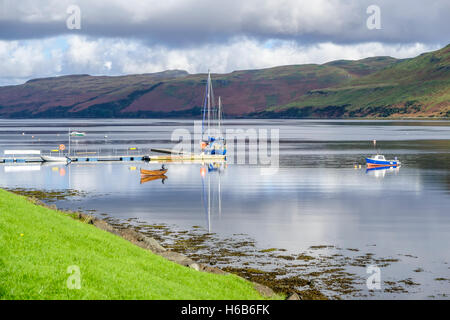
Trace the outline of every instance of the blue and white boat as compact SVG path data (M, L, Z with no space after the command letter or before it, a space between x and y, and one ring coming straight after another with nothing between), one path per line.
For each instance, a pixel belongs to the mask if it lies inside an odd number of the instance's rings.
M402 163L395 158L395 160L389 160L385 159L384 155L377 154L372 157L368 158L366 158L366 163L368 167L375 167L394 166L398 166Z

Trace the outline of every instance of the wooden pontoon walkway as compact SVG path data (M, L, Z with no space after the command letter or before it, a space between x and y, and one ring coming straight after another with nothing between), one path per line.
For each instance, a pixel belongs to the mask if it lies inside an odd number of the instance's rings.
M169 154L165 155L122 155L100 156L93 155L79 156L70 156L71 162L121 162L145 161L164 162L202 162L206 161L221 162L226 160L226 157L222 155L182 154ZM39 157L7 157L3 158L0 158L0 163L39 163L44 161Z

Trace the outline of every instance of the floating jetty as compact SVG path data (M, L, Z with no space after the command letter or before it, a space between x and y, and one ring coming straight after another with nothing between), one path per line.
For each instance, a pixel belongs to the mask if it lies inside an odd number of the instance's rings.
M85 156L73 156L69 157L72 163L73 162L116 162L121 161L125 162L136 161L149 161L150 159L151 158L147 155L118 155L106 156L87 155Z
M196 154L168 154L166 155L109 155L99 156L95 155L77 156L73 156L69 157L72 162L122 162L144 161L157 162L206 162L204 161L213 162L221 162L226 160L226 157L222 155ZM22 157L18 158L12 157L0 158L0 163L38 163L45 162L39 157Z
M179 152L168 149L154 149L154 148L150 151L165 154L163 155L159 155L149 156L151 161L155 161L162 162L160 161L173 162L194 162L198 161L205 162L203 161L217 162L226 161L226 155L212 154L206 153L196 154L183 152Z
M0 163L32 163L43 162L43 160L39 157L23 157L17 158L9 157L7 158L0 158Z
M226 156L224 155L197 154L182 154L178 155L164 155L149 156L149 162L159 162L222 162L226 160Z
M151 152L159 153L163 155L153 155L126 153L122 154L118 153L107 155L101 155L97 152L80 152L69 155L60 152L54 157L63 159L67 158L72 162L123 162L144 161L167 162L221 162L226 160L226 156L224 155L204 153L197 154L171 150L169 149L150 149ZM41 150L5 150L4 153L5 157L0 158L0 163L36 163L45 162L45 157L41 152ZM48 158L53 157L50 154ZM65 148L59 149L64 150ZM58 150L53 151L58 152Z
M126 162L135 161L150 161L150 157L147 155L117 155L107 156L87 155L85 156L73 156L69 157L72 162L115 162L122 161ZM7 158L0 158L0 163L37 163L44 162L41 157L26 157L16 158L11 157Z

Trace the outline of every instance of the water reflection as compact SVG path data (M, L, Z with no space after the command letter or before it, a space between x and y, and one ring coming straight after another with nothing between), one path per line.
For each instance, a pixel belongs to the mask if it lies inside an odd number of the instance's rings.
M147 183L148 182L157 180L161 180L161 183L164 184L164 182L167 178L168 177L164 175L161 175L157 176L141 176L140 183L141 184Z
M389 166L385 167L381 167L367 168L365 173L376 178L383 178L387 175L385 174L391 174L396 175L398 174L400 170L400 166Z
M4 172L7 173L14 173L32 171L38 171L42 168L41 167L40 165L20 165L17 164L9 166L4 166Z
M209 233L211 231L211 216L217 213L220 220L222 213L222 206L221 183L221 176L224 172L227 166L225 162L219 163L206 163L201 166L200 170L200 174L202 178L202 197L206 220L206 225Z

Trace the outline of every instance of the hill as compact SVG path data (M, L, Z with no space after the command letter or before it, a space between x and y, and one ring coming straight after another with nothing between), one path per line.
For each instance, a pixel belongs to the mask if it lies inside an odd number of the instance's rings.
M450 117L450 44L443 49L433 52L423 54L415 58L403 60L362 77L324 89L309 91L299 99L283 106L277 106L268 110L267 116L273 112L279 116L306 117L364 117L368 116L377 117Z
M424 54L414 58L401 60L390 57L373 57L355 61L347 60L334 61L320 65L315 64L283 66L257 70L244 70L212 75L216 96L222 96L226 116L233 117L394 117L400 116L417 117L425 116L450 117L450 78L450 45L440 50ZM0 116L5 118L84 117L110 118L117 117L200 117L206 74L191 74L177 69L158 73L121 76L103 76L75 75L31 80L21 85L0 87Z

